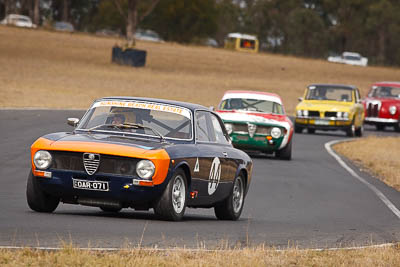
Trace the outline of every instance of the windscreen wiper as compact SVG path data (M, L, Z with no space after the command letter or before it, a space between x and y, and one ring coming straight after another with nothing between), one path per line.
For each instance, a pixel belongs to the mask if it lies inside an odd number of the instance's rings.
M163 142L164 140L164 136L160 133L154 129L148 126L143 126L145 125L134 123L125 123L116 125L114 125L121 128L130 129L147 129L151 131L156 135L159 137L160 137L160 141Z
M88 129L87 131L90 132L94 130L96 130L103 127L117 129L121 130L120 129L122 128L117 125L113 124L101 124L99 125L98 125Z

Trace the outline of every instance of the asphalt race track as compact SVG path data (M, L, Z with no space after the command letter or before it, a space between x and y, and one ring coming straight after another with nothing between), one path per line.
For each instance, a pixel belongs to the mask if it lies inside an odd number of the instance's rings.
M346 138L343 132L318 132L314 135L304 134L297 134L294 139L292 161L282 161L269 157L253 156L254 166L253 180L245 202L244 211L240 220L235 222L218 221L215 217L213 210L187 209L183 222L169 222L157 220L152 212L139 212L127 209L118 214L108 214L96 208L73 205L61 204L53 214L44 214L31 211L27 205L25 195L27 175L30 169L30 145L41 135L52 132L73 130L66 123L67 117L81 117L84 111L16 110L0 110L0 117L0 167L0 246L26 246L57 247L71 243L80 247L97 247L110 248L148 246L161 248L177 246L191 248L213 248L228 245L255 246L261 244L282 248L293 246L304 248L322 248L371 245L400 241L400 219L375 195L373 191L349 174L324 148L324 144L329 141ZM349 163L353 170L383 193L396 207L400 209L400 193L367 174L361 172ZM384 132L377 132L369 127L365 134L397 135L389 128Z

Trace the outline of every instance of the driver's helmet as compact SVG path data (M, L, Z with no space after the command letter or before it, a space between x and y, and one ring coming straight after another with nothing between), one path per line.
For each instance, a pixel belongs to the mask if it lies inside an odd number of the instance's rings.
M125 123L126 118L123 114L119 113L112 113L114 114L110 114L109 118L110 124L114 124L116 125Z
M233 109L241 109L243 106L242 101L241 99L237 99L233 98L235 99L230 99L230 108Z

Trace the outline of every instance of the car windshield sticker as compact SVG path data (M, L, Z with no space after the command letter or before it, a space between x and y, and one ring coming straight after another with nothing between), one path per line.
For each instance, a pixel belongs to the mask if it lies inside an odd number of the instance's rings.
M220 161L218 157L215 157L211 165L211 167L208 185L208 194L211 195L215 192L218 186L220 180L221 172L221 165Z
M195 165L194 172L199 172L199 160L197 157Z
M180 107L167 105L156 103L141 102L133 101L100 101L95 103L92 107L93 108L101 106L111 106L120 107L133 108L144 109L160 111L168 112L181 115L189 119L190 119L190 111L184 108Z

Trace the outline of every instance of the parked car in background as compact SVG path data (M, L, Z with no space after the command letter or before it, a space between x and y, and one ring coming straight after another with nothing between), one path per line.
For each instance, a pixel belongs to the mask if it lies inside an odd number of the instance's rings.
M224 95L216 111L222 119L235 147L247 151L257 151L269 154L275 154L276 157L287 160L291 160L292 148L293 126L291 121L285 113L281 98L278 95L271 93L251 91L227 91Z
M54 23L53 28L54 30L66 32L74 32L74 27L71 23L63 21L58 21Z
M347 136L351 137L356 136L362 136L363 132L364 110L359 91L356 87L347 85L331 84L311 84L306 90L303 98L299 98L300 102L296 108L295 133L301 133L303 129L307 129L308 133L313 133L317 130L322 130L326 131L335 130L341 130L346 132Z
M5 25L11 25L19 27L32 28L37 28L37 25L33 24L31 18L27 16L15 14L8 14L0 23L0 24Z
M257 37L257 36L247 34L237 33L229 33L225 39L224 44L224 48L226 49L230 49L238 51L246 52L250 52L257 53L259 50L259 41Z
M246 153L232 147L229 137L219 116L205 107L194 104L159 99L120 97L107 97L95 101L81 120L74 118L68 119L68 124L77 127L71 132L63 132L48 134L35 141L31 148L31 171L28 177L26 196L29 207L36 212L53 212L61 202L66 203L97 207L106 212L118 212L123 208L133 208L139 210L153 209L158 216L167 220L182 220L186 207L201 208L214 208L216 218L224 220L236 220L240 217L251 180L252 170L252 161Z
M154 42L164 42L164 40L160 37L158 33L157 33L152 30L138 29L135 33L134 37L138 40Z
M400 132L400 82L379 82L372 85L367 97L363 100L365 111L365 123L373 125L379 130L383 130L387 126L393 126L396 132Z
M367 66L368 64L368 58L364 57L362 57L359 53L351 52L343 52L341 56L331 56L326 59L330 62L347 64L352 65L363 66Z

